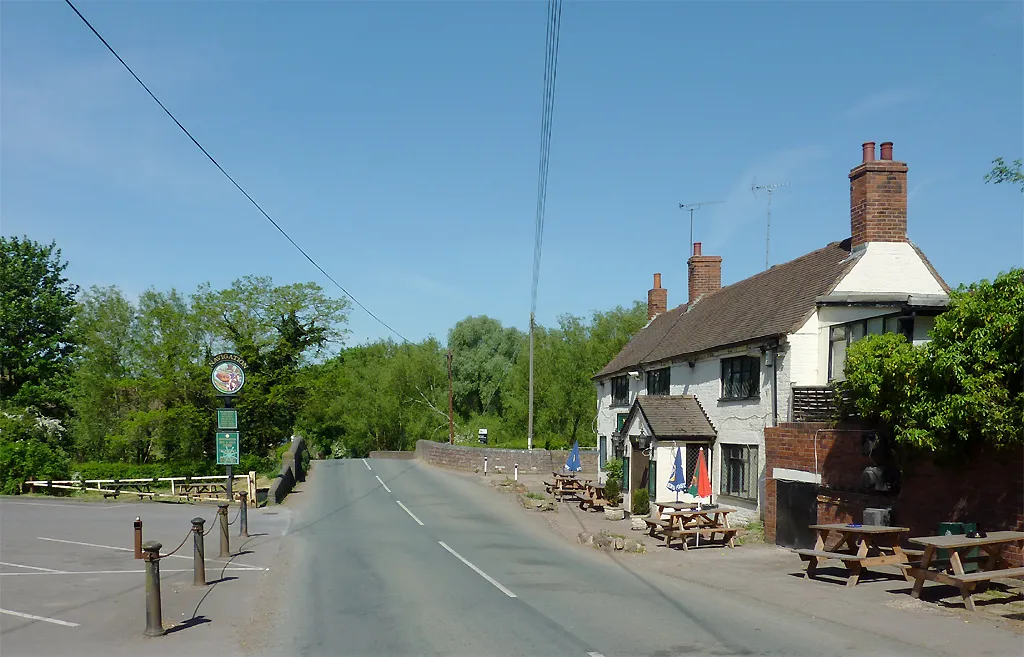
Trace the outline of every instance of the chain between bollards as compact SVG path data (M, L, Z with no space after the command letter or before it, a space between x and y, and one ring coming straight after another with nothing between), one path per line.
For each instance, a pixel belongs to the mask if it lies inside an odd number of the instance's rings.
M227 558L231 556L229 539L228 506L228 502L220 502L218 505L218 514L220 518L220 552L219 556L222 558Z
M134 559L143 559L142 546L142 532L143 524L140 517L136 517L134 524Z
M154 541L143 543L146 578L145 586L146 596L146 628L144 634L151 637L165 635L165 631L162 624L161 598L160 593L159 554L162 544Z
M247 518L247 491L239 491L240 503L240 516L241 520L240 524L239 533L240 537L248 537Z
M204 536L203 527L205 520L200 517L192 518L192 528L194 539L194 556L193 560L194 576L193 586L206 586L205 567L204 542Z

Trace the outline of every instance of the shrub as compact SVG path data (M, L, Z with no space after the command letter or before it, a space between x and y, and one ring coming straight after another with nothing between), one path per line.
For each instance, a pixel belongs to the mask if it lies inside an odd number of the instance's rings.
M644 516L650 513L650 507L648 491L645 489L639 489L633 493L632 500L632 515L637 516Z
M24 481L31 479L46 479L65 480L70 478L69 469L70 462L64 452L56 443L55 437L59 432L54 422L22 409L12 409L8 411L0 411L0 494L16 494L20 492Z
M620 457L619 459L613 459L606 462L604 469L608 474L608 479L615 479L621 482L623 475L623 461Z
M619 480L614 478L609 478L605 484L604 492L605 498L615 504L617 504L620 493L620 487Z

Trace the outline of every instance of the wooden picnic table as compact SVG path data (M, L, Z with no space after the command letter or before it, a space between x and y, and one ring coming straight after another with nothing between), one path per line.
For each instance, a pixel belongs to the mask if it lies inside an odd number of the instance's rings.
M956 586L960 591L967 609L975 611L973 597L976 587L984 588L991 579L998 578L1024 577L1024 568L1011 568L1000 554L1006 547L1015 543L1024 543L1024 532L1010 531L993 531L983 538L969 538L965 535L948 535L910 538L911 542L925 547L920 563L908 569L908 578L914 581L912 597L919 598L925 580L935 581ZM961 552L978 548L988 556L977 559L968 559L961 556ZM948 564L954 573L949 574L944 560L937 560L935 556L938 549L949 550ZM963 561L979 561L980 570L970 573L964 572Z
M665 541L666 547L670 547L672 539L681 538L684 550L688 550L688 538L692 536L699 542L700 537L711 542L720 541L731 548L735 547L734 538L739 529L730 527L728 515L737 509L729 507L716 506L710 508L706 507L675 510L667 514L669 523L667 527L662 526L662 531ZM717 534L722 534L720 539L715 538Z
M604 508L608 501L604 496L605 484L593 483L588 481L585 485L583 495L579 496L580 501L579 508L585 511L587 507L598 509Z
M593 480L589 479L580 479L573 476L565 476L558 473L554 473L554 482L545 482L546 491L552 494L556 499L560 499L571 496L579 498L586 490L586 486Z
M654 502L654 505L658 508L657 513L657 518L659 519L666 513L664 509L671 509L675 511L694 509L697 507L697 502L675 501L671 501L669 502Z
M900 537L911 530L905 527L897 527L835 523L810 525L810 528L817 531L817 539L813 549L794 549L807 564L805 578L813 578L820 562L833 559L842 561L848 573L846 585L851 587L856 585L867 567L883 565L898 565L908 563L909 558L900 545ZM830 549L826 549L825 544L830 532L840 533L840 540Z
M152 491L151 484L151 480L147 481L124 481L117 480L109 482L104 482L103 485L107 488L103 495L104 498L111 497L117 498L123 492L130 493L138 495L140 499L144 497L152 497L156 494Z

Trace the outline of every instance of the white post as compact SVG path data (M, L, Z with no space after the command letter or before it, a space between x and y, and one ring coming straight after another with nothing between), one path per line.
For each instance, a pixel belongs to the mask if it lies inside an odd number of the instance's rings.
M485 477L487 475L488 465L488 458L486 455L484 458L484 473Z
M517 483L518 479L518 463L514 463L514 479Z

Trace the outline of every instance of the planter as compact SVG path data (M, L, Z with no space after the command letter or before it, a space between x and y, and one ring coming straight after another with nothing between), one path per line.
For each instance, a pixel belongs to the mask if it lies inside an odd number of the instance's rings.
M624 510L621 508L607 508L604 510L605 518L608 520L620 520L624 519Z
M641 516L631 516L631 530L636 531L642 531L646 530L647 524L646 526L645 518Z

